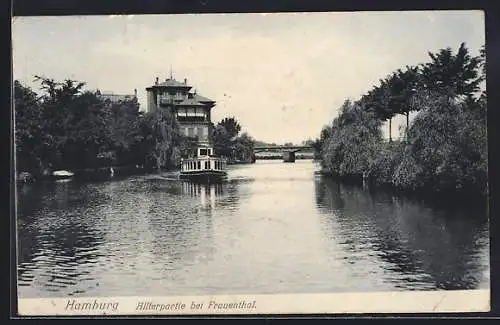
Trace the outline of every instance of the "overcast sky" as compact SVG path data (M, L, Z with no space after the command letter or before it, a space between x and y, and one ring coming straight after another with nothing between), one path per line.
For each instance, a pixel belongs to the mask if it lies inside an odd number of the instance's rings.
M317 137L323 125L330 123L345 99L357 99L381 79L398 68L428 61L428 52L451 46L456 50L461 42L465 42L475 56L484 41L484 17L481 11L423 11L409 12L306 13L258 14L156 15L126 16L18 17L13 21L13 77L34 88L39 88L32 81L35 73L59 80L69 78L87 82L87 88L118 93L132 93L136 87L142 109L145 109L146 87L152 85L156 76L162 79L169 77L171 66L176 80L186 79L201 95L217 100L217 105L213 110L214 123L226 116L235 116L246 131L256 139L275 143L295 142ZM397 134L397 122L393 128Z

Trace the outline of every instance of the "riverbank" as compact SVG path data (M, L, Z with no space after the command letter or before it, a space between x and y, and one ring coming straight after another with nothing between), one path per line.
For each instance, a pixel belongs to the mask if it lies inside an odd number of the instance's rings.
M83 180L104 180L118 176L126 176L135 175L148 172L143 166L110 166L106 167L91 168L79 169L65 169L69 174L66 178L75 178ZM20 172L16 180L18 184L26 184L44 181L51 181L59 179L50 172L47 172L43 175L37 177L27 172Z
M345 184L360 186L372 191L381 190L397 197L405 197L411 199L422 200L429 203L439 204L447 202L449 203L460 202L456 204L479 206L484 208L488 208L489 194L475 191L469 189L455 190L435 190L431 188L425 188L405 189L399 188L395 185L386 183L378 185L372 177L363 177L363 175L353 175L341 176L325 169L321 169L315 172L317 174Z
M267 155L265 156L258 156L257 155L256 160L282 160L284 156L280 155ZM319 159L320 158L313 156L315 155L297 155L296 153L295 158L295 159L299 159L304 160L304 159L313 160Z

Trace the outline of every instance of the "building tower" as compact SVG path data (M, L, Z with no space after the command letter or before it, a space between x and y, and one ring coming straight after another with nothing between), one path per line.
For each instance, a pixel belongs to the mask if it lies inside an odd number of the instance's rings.
M147 94L147 112L153 112L157 110L169 110L175 117L179 124L181 134L192 138L196 138L199 145L210 145L210 140L209 135L211 131L211 110L215 105L215 101L191 91L192 87L187 84L187 78L182 83L176 80L171 76L162 83L157 76L154 85L146 88Z

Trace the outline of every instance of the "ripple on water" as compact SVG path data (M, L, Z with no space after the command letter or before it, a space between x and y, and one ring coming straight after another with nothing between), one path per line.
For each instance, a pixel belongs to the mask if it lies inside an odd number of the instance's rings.
M59 296L159 294L167 292L177 294L235 292L275 293L290 292L413 290L444 288L477 288L489 282L487 229L474 225L467 216L460 219L456 212L439 213L424 204L404 199L394 199L389 195L376 195L361 188L338 184L314 175L314 165L308 161L289 165L278 162L258 163L253 165L232 167L228 181L215 188L138 176L113 181L79 184L70 182L32 190L29 196L25 195L19 210L22 221L19 233L20 254L18 271L20 295L28 297Z

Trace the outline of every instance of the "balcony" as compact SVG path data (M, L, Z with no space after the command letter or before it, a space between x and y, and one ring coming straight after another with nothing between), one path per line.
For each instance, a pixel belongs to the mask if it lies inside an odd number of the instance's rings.
M176 117L178 122L183 123L201 123L208 122L207 118L203 116L193 116L177 115Z
M183 101L185 99L184 96L180 95L182 96L168 96L160 97L160 104L165 105L169 105Z

